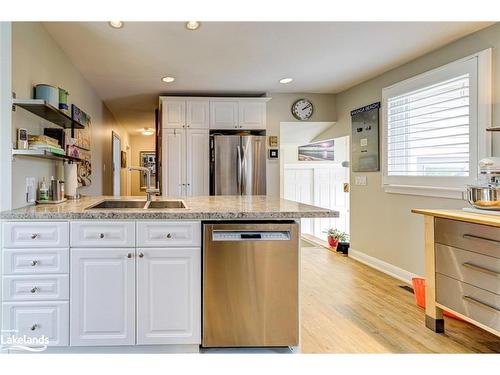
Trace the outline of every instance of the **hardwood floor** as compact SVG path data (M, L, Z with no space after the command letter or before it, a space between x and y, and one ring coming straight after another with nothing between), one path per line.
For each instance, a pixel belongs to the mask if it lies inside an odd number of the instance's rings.
M413 294L399 287L404 283L347 257L337 255L324 248L314 247L302 247L301 302L301 347L303 353L474 353L478 352L491 353L500 353L500 339L470 324L445 317L445 334L437 334L424 327L424 310L416 306Z

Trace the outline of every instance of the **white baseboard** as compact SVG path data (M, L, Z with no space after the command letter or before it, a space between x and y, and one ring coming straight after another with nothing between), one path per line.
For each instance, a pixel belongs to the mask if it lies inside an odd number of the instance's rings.
M419 277L419 276L403 269L381 260L354 249L350 248L349 251L349 257L386 274L404 282L411 285L413 277Z

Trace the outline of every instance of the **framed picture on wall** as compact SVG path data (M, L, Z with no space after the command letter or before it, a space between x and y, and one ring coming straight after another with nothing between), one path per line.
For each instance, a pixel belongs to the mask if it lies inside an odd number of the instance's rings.
M125 151L121 151L121 168L127 168L126 152Z
M334 139L329 140L321 141L304 145L298 147L298 161L334 161Z

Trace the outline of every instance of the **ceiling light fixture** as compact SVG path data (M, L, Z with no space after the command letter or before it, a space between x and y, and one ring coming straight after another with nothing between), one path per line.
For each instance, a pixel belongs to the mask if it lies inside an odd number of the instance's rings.
M169 76L164 76L166 77L162 77L162 81L168 83L174 82L175 81L175 77Z
M198 29L200 26L201 25L200 22L196 21L188 21L187 23L186 21L185 27L189 30L193 31Z
M282 78L284 79L280 79L279 82L282 84L287 84L292 82L293 80L293 78Z
M149 136L154 134L154 130L150 128L145 128L142 130L142 134L146 136Z
M109 26L113 27L111 28L119 29L123 27L124 25L125 24L121 21L109 21Z

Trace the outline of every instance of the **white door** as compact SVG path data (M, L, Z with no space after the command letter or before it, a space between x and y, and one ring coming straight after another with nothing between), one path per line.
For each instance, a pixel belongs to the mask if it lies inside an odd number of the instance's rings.
M209 100L188 100L186 104L186 123L188 128L205 129L209 128Z
M113 186L113 196L121 196L121 187L120 183L121 171L121 141L117 134L116 135L113 131L112 136L112 156Z
M185 180L185 172L186 158L185 141L186 135L185 130L173 129L164 129L163 134L163 150L164 160L162 164L163 172L162 174L163 178L164 194L169 197L180 197L185 196L186 185Z
M306 204L313 204L314 198L314 173L312 168L289 168L285 167L284 176L284 198ZM301 219L301 233L314 234L313 219Z
M131 345L135 345L135 254L133 249L102 248L96 249L84 249L72 248L71 253L70 308L70 346Z
M188 129L186 132L186 170L187 196L200 196L209 195L209 129Z
M170 99L163 101L162 108L162 128L183 128L186 123L186 103L184 99Z
M147 249L138 249L137 268L137 344L201 344L201 248L149 248Z
M211 101L210 104L210 129L234 129L239 127L238 120L238 101Z
M239 101L239 127L245 129L266 129L266 102Z

